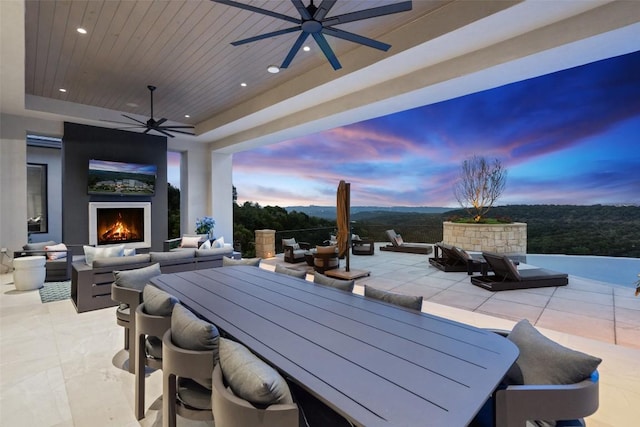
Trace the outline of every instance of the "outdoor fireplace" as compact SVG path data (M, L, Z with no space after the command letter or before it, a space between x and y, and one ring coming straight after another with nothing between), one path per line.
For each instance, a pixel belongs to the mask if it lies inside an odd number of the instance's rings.
M147 202L94 202L89 204L89 244L97 246L103 246L119 244L123 244L128 248L142 248L151 246L151 204Z

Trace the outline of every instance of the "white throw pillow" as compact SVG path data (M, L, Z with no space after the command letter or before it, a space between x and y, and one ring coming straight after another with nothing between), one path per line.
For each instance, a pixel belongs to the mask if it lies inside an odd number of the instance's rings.
M47 252L47 259L51 260L62 259L66 259L68 253L64 252ZM66 245L62 243L58 244L45 246L44 250L51 251L66 251L67 249Z
M223 238L222 236L217 239L215 239L212 245L212 248L223 248L224 246L224 236Z
M134 248L125 248L123 254L123 256L132 256L136 255L136 249Z
M211 243L207 238L202 245L200 245L199 249L203 250L207 250L212 248Z
M97 248L90 246L83 246L85 255L85 263L90 266L92 266L94 260L98 259L124 256L124 244L120 245L112 246L111 247Z
M180 247L185 248L198 248L201 237L199 236L183 236L181 240L181 242Z

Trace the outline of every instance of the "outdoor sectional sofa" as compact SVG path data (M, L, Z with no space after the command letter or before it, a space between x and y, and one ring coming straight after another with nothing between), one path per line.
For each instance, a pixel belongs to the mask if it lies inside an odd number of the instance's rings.
M168 252L152 252L145 254L94 259L90 266L83 261L72 262L71 298L78 313L114 306L118 304L111 299L111 285L114 280L113 271L136 269L159 263L162 273L169 273L198 270L222 266L224 256L237 259L241 259L241 254L229 248L221 248L208 250L192 249L184 249Z

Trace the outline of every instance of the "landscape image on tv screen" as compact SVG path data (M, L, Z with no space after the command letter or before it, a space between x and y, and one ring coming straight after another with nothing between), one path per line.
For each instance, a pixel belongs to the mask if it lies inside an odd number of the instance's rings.
M144 196L153 195L155 191L155 186L157 167L154 165L150 165L99 160L89 160L88 183L88 194L99 195L115 195Z

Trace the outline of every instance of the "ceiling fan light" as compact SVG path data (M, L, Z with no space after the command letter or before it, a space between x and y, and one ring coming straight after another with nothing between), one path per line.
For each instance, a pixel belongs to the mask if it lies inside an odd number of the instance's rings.
M267 71L272 74L274 74L279 73L280 69L280 67L276 65L270 65L267 67Z

